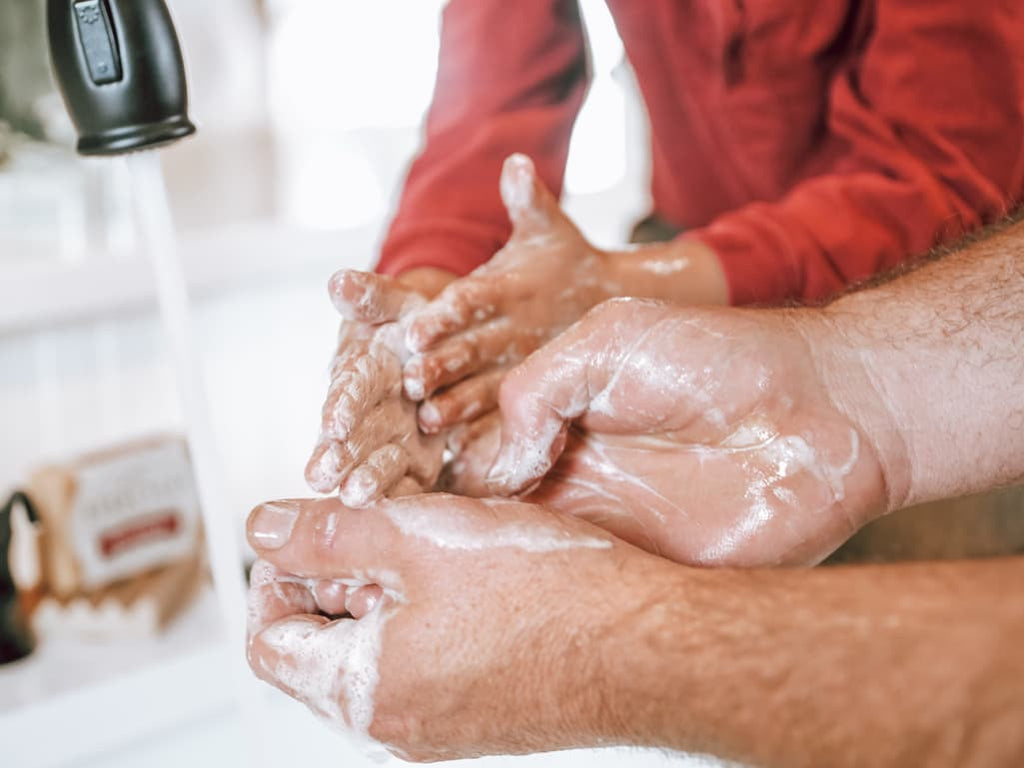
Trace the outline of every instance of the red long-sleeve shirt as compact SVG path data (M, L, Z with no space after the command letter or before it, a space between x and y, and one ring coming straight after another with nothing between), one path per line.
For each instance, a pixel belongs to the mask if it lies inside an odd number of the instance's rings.
M607 0L646 101L651 124L654 211L718 253L728 280L733 304L821 298L998 216L1024 197L1024 0ZM511 231L496 188L501 162L514 151L531 155L547 184L560 191L571 130L589 81L586 42L575 0L451 0L444 13L439 74L422 152L411 167L398 210L382 249L379 270L394 274L418 266L437 266L463 275L489 258L505 241Z

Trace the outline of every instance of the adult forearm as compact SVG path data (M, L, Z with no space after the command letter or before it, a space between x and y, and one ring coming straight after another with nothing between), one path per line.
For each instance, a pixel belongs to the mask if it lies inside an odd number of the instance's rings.
M837 391L837 398L878 441L877 447L889 469L891 508L974 492L1024 479L1024 224L1018 223L891 283L845 297L825 310L830 339L822 348L823 369Z
M1024 595L1004 589L1024 577L1024 559L985 562L822 569L813 571L681 571L652 590L652 601L634 614L606 659L614 671L611 722L619 723L626 741L686 751L705 752L759 766L931 765L982 766L1019 764L1024 754Z

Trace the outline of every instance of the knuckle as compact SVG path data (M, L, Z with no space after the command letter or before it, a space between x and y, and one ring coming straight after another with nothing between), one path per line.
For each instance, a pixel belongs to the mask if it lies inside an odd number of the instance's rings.
M451 380L460 376L466 371L474 367L480 363L480 351L478 345L466 340L459 340L442 351L428 357L430 381L438 382L444 380Z
M454 321L462 323L468 322L472 314L474 303L471 297L464 289L454 294L448 302L449 313Z
M488 296L492 293L490 280L472 277L465 278L453 287L450 303L458 314L468 320L472 319L475 310L486 302Z

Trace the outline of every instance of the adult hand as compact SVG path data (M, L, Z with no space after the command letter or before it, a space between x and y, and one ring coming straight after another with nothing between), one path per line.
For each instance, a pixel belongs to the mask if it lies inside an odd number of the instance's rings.
M518 753L622 741L625 737L608 718L602 691L604 669L597 643L605 647L618 626L625 629L658 575L676 567L639 551L587 523L526 504L502 500L483 501L435 494L381 502L373 508L353 512L335 499L274 502L255 509L248 522L249 541L264 562L254 569L250 598L249 662L257 675L302 702L329 722L376 740L403 758L425 761L499 753Z
M448 432L446 438L451 460L444 466L436 489L473 498L485 498L493 495L487 485L488 472L493 464L501 442L501 417L497 409L469 423L457 425Z
M352 511L333 499L267 504L255 511L249 522L249 540L264 559L254 567L250 592L248 657L255 674L302 702L334 725L377 740L404 759L428 761L483 755L626 744L717 755L743 764L808 766L1017 765L1024 750L1021 684L1022 598L1004 588L1022 578L1024 559L797 570L688 569L643 553L585 523L525 504L477 501L433 495L386 502L373 509ZM971 739L947 738L951 729Z
M384 496L417 493L434 485L440 470L444 445L442 439L422 435L417 426L415 405L402 397L401 366L408 357L404 343L405 325L412 311L427 301L419 291L393 278L345 269L332 277L328 288L335 305L344 317L331 373L331 383L322 414L320 438L306 469L306 479L315 491L328 494L338 488L341 498L351 506L364 506Z
M502 446L487 483L493 492L506 495L532 490L528 500L590 520L629 541L680 562L739 566L819 562L870 519L888 510L887 477L870 437L839 404L845 386L871 391L865 375L847 362L842 381L828 380L814 346L815 313L680 309L645 301L619 300L606 303L511 373L501 390Z
M556 199L537 176L532 162L523 155L513 155L505 162L499 187L514 229L509 242L491 260L466 277L452 282L408 323L407 343L414 355L404 367L405 391L412 400L425 400L418 416L425 431L436 432L456 424L472 420L494 408L501 379L510 367L582 316L588 309L616 293L616 286L609 281L605 254L591 246L562 211Z

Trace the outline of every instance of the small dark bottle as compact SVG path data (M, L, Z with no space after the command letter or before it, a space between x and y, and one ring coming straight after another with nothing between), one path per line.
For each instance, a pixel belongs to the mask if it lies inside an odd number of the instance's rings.
M37 516L34 508L29 499L22 493L16 493L0 511L0 664L5 664L22 659L33 651L35 643L27 618L22 610L18 597L18 593L10 568L10 547L12 536L12 516L15 506L20 505L24 507L32 523L37 522Z

